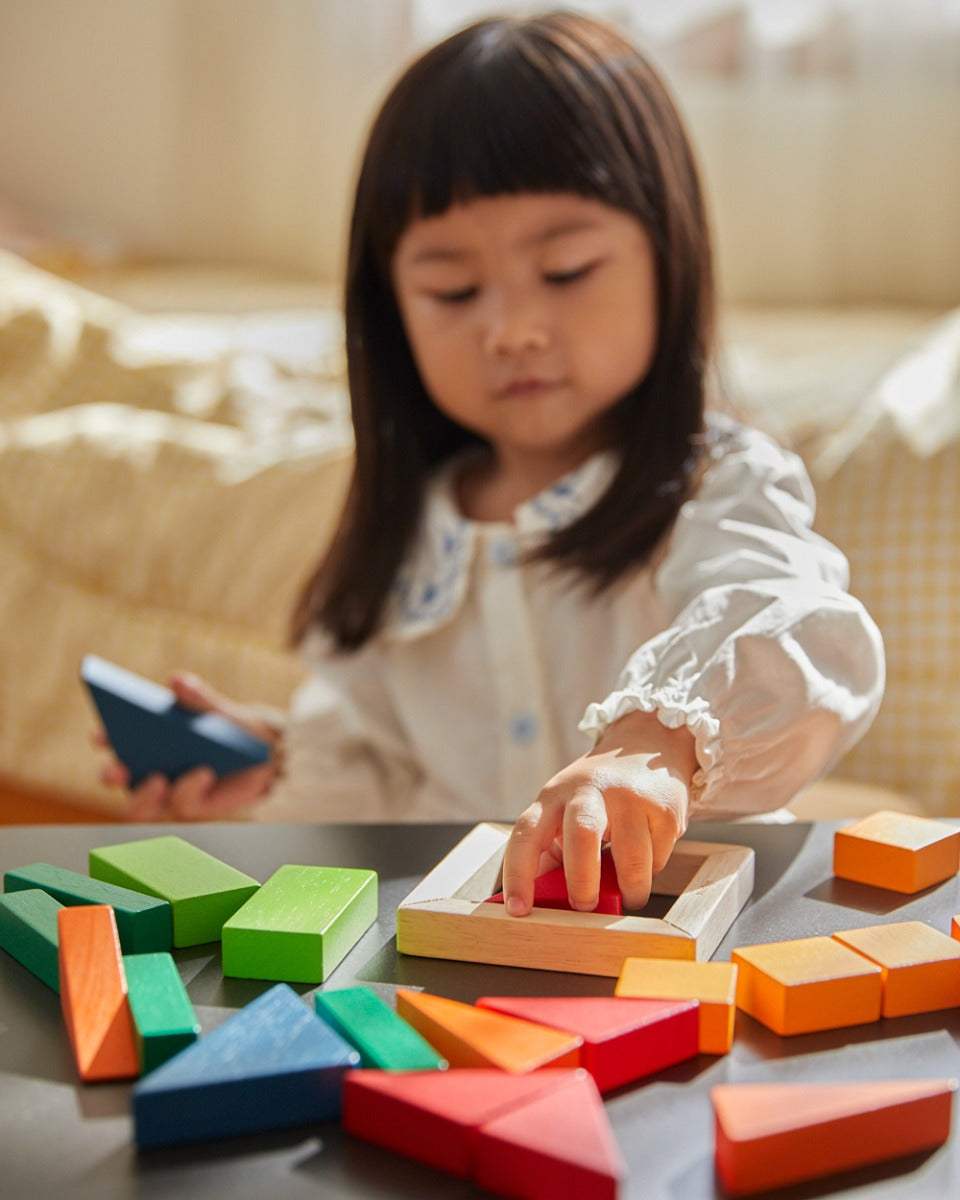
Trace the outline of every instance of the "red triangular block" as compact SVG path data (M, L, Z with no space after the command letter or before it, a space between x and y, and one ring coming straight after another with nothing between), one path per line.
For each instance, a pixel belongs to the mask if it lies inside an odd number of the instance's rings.
M564 869L561 865L535 878L534 889L534 907L571 910ZM599 887L599 899L594 912L622 916L622 897L611 852L606 848L601 854L601 871ZM503 903L504 897L502 892L497 892L487 902Z
M699 1003L694 1000L657 1000L610 997L481 997L476 1005L582 1036L579 1063L591 1073L601 1093L609 1091L696 1056L699 1049Z
M760 1084L718 1085L710 1091L716 1118L715 1167L725 1190L729 1196L744 1196L885 1161L938 1146L948 1139L956 1080L934 1079L827 1084Z
M514 1075L497 1070L458 1070L399 1073L359 1069L348 1072L344 1079L342 1123L348 1133L454 1175L466 1178L473 1172L475 1128L518 1106L566 1084L569 1078L582 1074L578 1069Z
M565 1085L486 1123L477 1132L477 1164L474 1177L479 1186L492 1192L526 1200L614 1200L627 1170L608 1122L600 1094L592 1078L585 1072Z

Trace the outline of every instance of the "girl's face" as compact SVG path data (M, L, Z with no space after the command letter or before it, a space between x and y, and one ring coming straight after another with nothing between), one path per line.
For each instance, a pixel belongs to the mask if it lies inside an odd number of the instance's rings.
M656 279L653 248L642 224L630 214L593 199L565 193L523 194L479 198L453 206L440 215L412 220L399 239L392 262L392 280L404 326L423 384L436 406L456 422L490 441L499 468L541 478L557 478L609 443L605 418L611 408L644 377L652 361L657 336Z

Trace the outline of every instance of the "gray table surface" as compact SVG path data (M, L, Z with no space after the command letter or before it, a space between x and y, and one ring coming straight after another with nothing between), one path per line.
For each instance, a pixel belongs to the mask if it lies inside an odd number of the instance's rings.
M128 1084L81 1085L75 1072L57 995L0 950L0 1200L172 1200L377 1197L474 1197L483 1194L471 1185L349 1137L337 1124L141 1154L133 1146ZM285 862L361 867L379 872L380 917L326 982L328 988L367 983L389 1001L396 986L419 988L471 1003L482 994L612 995L614 979L413 958L395 952L395 906L467 831L468 826L359 826L210 824L183 826L0 827L0 871L40 861L85 872L90 848L172 831L263 881ZM638 1200L693 1200L719 1197L712 1163L713 1123L708 1089L719 1082L852 1080L960 1075L960 1009L783 1039L738 1011L734 1049L723 1057L703 1056L606 1097L607 1110L629 1171L621 1196ZM758 855L754 896L714 955L724 961L733 947L832 932L885 921L923 920L948 933L952 916L960 912L960 879L953 878L912 898L837 880L831 870L833 823L785 825L698 825L693 837L753 845ZM836 1194L855 1200L870 1198L960 1196L960 1133L933 1153L778 1193L785 1200ZM175 951L175 958L205 1032L272 985L222 977L218 943ZM298 986L306 998L316 989Z

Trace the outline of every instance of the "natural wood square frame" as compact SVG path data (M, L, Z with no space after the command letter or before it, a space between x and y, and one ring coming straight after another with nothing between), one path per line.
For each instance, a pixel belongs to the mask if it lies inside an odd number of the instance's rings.
M654 893L677 898L663 919L534 908L526 918L510 918L502 905L484 902L498 890L501 865L511 826L485 823L477 825L400 904L397 913L397 949L409 955L596 975L618 976L627 957L655 957L694 960L708 960L753 892L755 853L751 847L680 839L667 866L654 880Z

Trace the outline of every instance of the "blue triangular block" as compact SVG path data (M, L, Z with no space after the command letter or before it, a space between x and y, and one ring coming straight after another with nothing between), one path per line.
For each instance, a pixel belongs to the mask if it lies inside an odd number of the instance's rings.
M194 712L178 704L172 691L93 655L83 659L81 674L97 709L114 751L130 772L130 785L135 786L150 774L159 773L173 780L186 771L201 765L209 766L220 776L267 761L270 751L266 744L218 714Z
M287 984L278 984L219 1026L137 1083L132 1094L136 1142L143 1148L224 1137L340 1118L343 1074L360 1063L359 1053L315 1014Z

